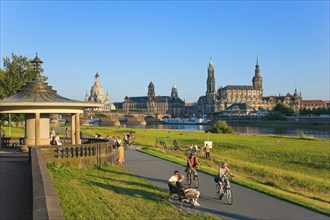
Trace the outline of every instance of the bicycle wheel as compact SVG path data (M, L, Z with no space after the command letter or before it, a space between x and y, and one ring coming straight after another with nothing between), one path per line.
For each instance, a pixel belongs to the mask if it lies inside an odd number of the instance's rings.
M216 192L218 199L221 199L222 198L220 194L220 184L216 184Z
M189 186L190 186L192 182L192 174L187 174L186 178L187 176L186 181ZM188 177L189 177L189 178L188 179Z
M225 194L227 201L229 205L232 205L233 201L233 196L231 188L227 188L225 192Z
M191 177L192 179L193 177L192 182L196 189L199 187L199 179L197 175L191 175Z

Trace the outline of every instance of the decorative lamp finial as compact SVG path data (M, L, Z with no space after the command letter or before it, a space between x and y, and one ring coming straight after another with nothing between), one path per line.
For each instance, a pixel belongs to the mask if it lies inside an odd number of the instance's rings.
M31 62L33 67L35 71L35 75L36 77L40 77L40 74L39 69L41 65L41 63L42 63L44 62L40 60L38 56L38 53L36 53L36 57L31 61L29 62Z

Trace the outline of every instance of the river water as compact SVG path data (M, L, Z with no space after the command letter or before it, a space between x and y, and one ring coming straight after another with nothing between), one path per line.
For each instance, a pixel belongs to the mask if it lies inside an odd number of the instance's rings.
M306 126L287 124L276 124L268 125L265 123L264 125L260 124L256 125L250 125L240 124L242 125L227 123L232 127L234 132L245 134L252 134L273 135L296 136L301 136L302 134L305 136L309 136L323 138L330 138L330 125L324 126ZM169 129L190 130L194 130L205 131L210 127L207 125L195 125L173 124L154 124L140 125L126 124L122 124L121 127L134 128L144 128L149 129L147 128L160 129Z

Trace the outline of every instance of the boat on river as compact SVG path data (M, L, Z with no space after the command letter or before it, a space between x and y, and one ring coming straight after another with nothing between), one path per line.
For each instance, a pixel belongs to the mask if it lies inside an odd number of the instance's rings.
M189 124L198 125L207 124L211 121L204 118L182 118L184 119L178 118L165 118L161 121L165 124Z
M101 121L99 118L93 118L91 117L88 121L88 122L90 126L95 125L99 125Z

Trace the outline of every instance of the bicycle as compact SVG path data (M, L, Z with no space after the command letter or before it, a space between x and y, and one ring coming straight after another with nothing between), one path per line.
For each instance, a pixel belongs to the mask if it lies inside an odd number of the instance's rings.
M227 184L223 185L223 184L220 180L216 185L216 193L220 201L225 195L228 205L232 205L233 201L233 197L232 190L230 186L230 182L228 178L227 180Z
M192 183L196 189L199 187L199 178L197 174L196 169L191 169L191 171L189 174L188 171L186 172L187 176L187 183L190 187Z

